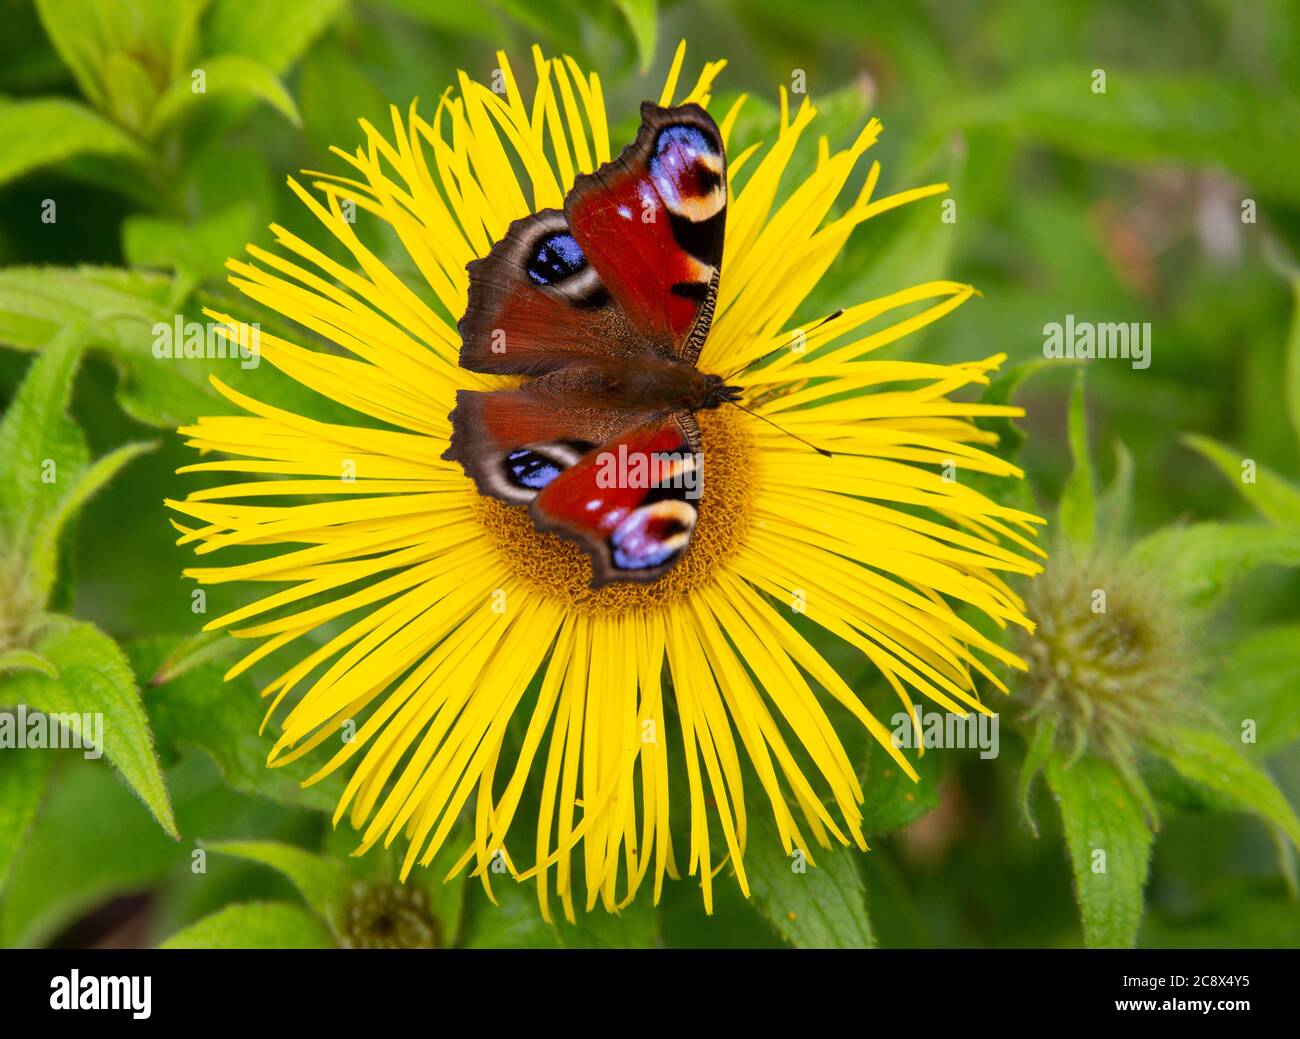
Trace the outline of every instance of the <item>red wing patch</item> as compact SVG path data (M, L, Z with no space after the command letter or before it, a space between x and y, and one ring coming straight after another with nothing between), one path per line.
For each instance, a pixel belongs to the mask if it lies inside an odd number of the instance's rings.
M683 412L633 429L591 451L549 483L535 498L530 508L537 529L553 531L578 543L593 558L593 588L616 580L651 581L670 569L687 549L697 520L702 478L698 428L691 414Z

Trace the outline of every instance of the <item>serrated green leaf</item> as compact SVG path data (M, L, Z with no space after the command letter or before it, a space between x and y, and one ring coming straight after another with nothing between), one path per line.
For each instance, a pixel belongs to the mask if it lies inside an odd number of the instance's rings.
M816 849L816 866L807 860L806 849L794 849L794 855L786 856L774 824L764 814L761 822L755 819L744 861L754 905L781 938L799 948L871 948L877 943L869 921L864 889L855 852L847 848Z
M143 164L151 162L149 152L137 141L118 127L79 102L53 98L0 102L0 186L31 171L82 155L112 156Z
M1162 528L1136 544L1124 563L1159 575L1170 595L1182 604L1202 608L1210 608L1224 597L1246 573L1262 565L1300 566L1300 530L1249 524L1222 524L1205 522L1184 526Z
M48 776L56 755L44 750L20 750L9 749L0 754L0 894L4 891L13 864L31 827L44 794Z
M640 71L644 74L648 70L655 53L657 34L657 7L656 0L615 0L616 5L623 13L632 32L638 51Z
M1083 371L1079 370L1071 394L1068 416L1068 432L1074 466L1062 490L1059 506L1059 521L1068 541L1085 550L1090 549L1095 542L1097 505L1087 427Z
M352 893L354 878L340 862L286 844L269 841L226 841L205 844L209 850L269 866L286 876L295 886L315 913L337 930Z
M51 663L38 653L21 647L13 647L6 650L0 651L0 675L13 671L28 670L38 672L52 678L57 678L57 670Z
M1266 771L1246 758L1221 736L1208 730L1182 726L1161 733L1158 739L1158 751L1179 774L1225 798L1242 810L1252 813L1283 831L1300 848L1300 820Z
M1231 726L1238 727L1247 722L1253 723L1254 743L1242 747L1266 755L1278 750L1300 737L1300 696L1296 696L1296 684L1300 671L1300 624L1287 624L1254 632L1234 645L1212 688L1211 699L1218 707L1220 714Z
M1211 438L1194 434L1185 434L1182 439L1189 446L1207 458L1255 509L1274 523L1300 525L1300 489L1269 468L1258 463L1254 465L1253 482L1246 482L1243 464L1245 460L1236 452Z
M213 651L177 667L176 660L186 661L185 649L194 646L194 641L165 636L133 640L126 647L134 666L147 683L143 695L161 748L193 748L210 757L232 788L292 806L332 812L341 792L343 776L337 773L305 789L299 784L311 769L269 768L265 762L272 741L258 733L267 706L251 682L245 676L223 681L229 655L239 649L223 634L222 651ZM166 661L171 661L172 677L159 676Z
M300 906L289 903L243 903L227 906L187 927L160 943L159 948L172 949L295 949L332 948L335 944L326 925L312 913Z
M57 669L57 679L29 671L12 676L6 681L6 699L49 713L73 715L78 723L82 713L103 715L102 749L169 835L179 840L171 805L154 749L153 737L134 676L126 657L116 643L92 624L55 617L32 647ZM98 735L86 732L85 739Z
M1119 772L1103 760L1087 754L1066 768L1058 757L1049 758L1044 771L1061 812L1086 942L1089 947L1132 947L1143 915L1143 891L1147 877L1153 836L1140 806Z
M156 137L163 129L186 113L192 106L204 102L207 98L233 95L257 98L266 102L279 111L296 126L302 124L296 104L274 72L253 58L238 54L222 54L200 60L194 70L175 80L158 99L142 131L147 138ZM197 91L193 71L203 71L203 91Z

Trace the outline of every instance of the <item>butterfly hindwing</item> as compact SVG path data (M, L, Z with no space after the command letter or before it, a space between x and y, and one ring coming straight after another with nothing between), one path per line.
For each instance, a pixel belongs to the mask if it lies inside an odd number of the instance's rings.
M542 400L526 385L518 389L491 391L458 390L456 407L451 414L452 434L450 446L443 458L459 462L480 493L513 504L528 504L560 473L578 462L588 452L649 416L627 410L564 406Z
M633 358L655 353L694 364L710 325L720 266L726 207L725 153L717 126L697 104L664 109L647 102L642 107L642 126L635 140L614 160L577 179L563 210L544 210L514 222L486 257L471 263L467 310L460 322L462 368L486 373L538 375L590 358Z
M636 425L591 451L548 483L529 506L536 527L577 542L592 559L594 588L616 581L652 582L672 567L687 549L695 528L702 489L698 426L690 412L677 412Z
M444 457L461 463L481 494L513 504L529 506L536 529L554 532L579 544L593 561L593 588L617 580L650 581L666 572L685 551L694 528L701 490L700 437L697 423L689 411L655 415L624 410L559 407L537 400L526 387L514 391L459 391L453 418L453 443Z

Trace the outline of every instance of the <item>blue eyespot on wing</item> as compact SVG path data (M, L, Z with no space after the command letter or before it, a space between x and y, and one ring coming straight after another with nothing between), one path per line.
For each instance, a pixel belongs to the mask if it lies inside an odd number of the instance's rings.
M574 237L566 232L557 232L548 235L537 242L527 264L526 270L529 278L537 285L555 285L580 273L587 263L586 258Z

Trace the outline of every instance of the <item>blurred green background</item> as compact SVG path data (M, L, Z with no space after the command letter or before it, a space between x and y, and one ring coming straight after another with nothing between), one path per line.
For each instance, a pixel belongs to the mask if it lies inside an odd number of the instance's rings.
M811 315L941 275L973 283L983 295L889 355L955 362L1006 352L1011 365L1041 357L1046 322L1080 320L1152 323L1152 366L1140 371L1117 359L1089 364L1087 408L1098 480L1110 481L1120 440L1134 458L1132 538L1191 521L1256 522L1254 508L1182 434L1206 435L1292 481L1300 472L1285 375L1300 235L1300 5L1290 2L868 2L861 0L551 3L413 0L169 3L0 0L0 401L9 401L50 336L79 316L93 323L70 403L93 458L136 440L158 445L123 468L64 531L62 569L50 607L94 623L124 647L140 680L183 841L171 841L109 765L64 754L8 833L0 937L5 944L151 944L223 907L262 899L298 906L294 885L267 866L214 852L201 875L192 872L194 839L265 838L342 856L348 835L328 835L329 794L302 795L286 773L264 774L254 686L216 687L220 660L203 661L169 686L146 683L199 625L161 502L201 484L173 472L194 459L173 427L226 407L205 383L210 370L261 397L327 416L327 406L269 371L194 362L168 367L148 356L148 317L217 303L274 329L282 325L225 288L220 265L277 221L346 262L284 183L296 170L343 167L326 149L360 144L359 116L387 127L387 105L423 98L425 114L459 69L486 80L500 47L529 84L533 41L601 73L616 142L632 132L639 100L657 95L678 40L688 39L685 80L707 59L726 57L714 110L749 92L739 139L771 138L778 89L802 77L833 144L846 143L872 114L883 119L881 193L947 179L957 219L945 224L933 204L892 212L859 231L807 306ZM1041 793L1036 838L1015 806L1021 742L1005 731L1003 755L992 765L965 751L928 758L922 790L872 792L880 833L867 856L837 856L871 929L811 935L786 927L780 876L751 904L722 876L716 916L704 917L695 881L671 883L658 913L644 899L621 917L553 928L537 923L530 894L513 893L494 911L474 884L447 910L445 893L431 892L444 933L462 944L768 945L876 942L891 946L1080 945L1083 939L1059 822ZM1149 946L1300 944L1292 852L1259 819L1153 779L1163 804L1138 942ZM1187 695L1222 704L1225 664L1248 690L1272 689L1278 711L1299 729L1300 579L1292 565L1258 569L1209 619L1206 658ZM1022 458L1040 508L1049 513L1072 466L1065 428L1071 371L1061 365L1024 382L1015 399L1028 409ZM1300 800L1300 759L1292 732L1266 763L1291 805ZM859 660L833 657L887 716L894 710ZM359 231L404 274L410 264L363 221ZM247 596L247 588L209 589L209 616ZM326 939L298 917L284 924L305 943ZM207 93L190 92L190 71L209 69ZM1234 655L1247 644L1267 661Z

